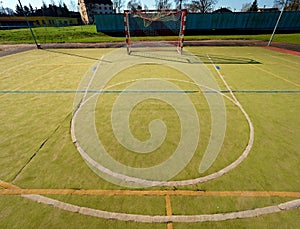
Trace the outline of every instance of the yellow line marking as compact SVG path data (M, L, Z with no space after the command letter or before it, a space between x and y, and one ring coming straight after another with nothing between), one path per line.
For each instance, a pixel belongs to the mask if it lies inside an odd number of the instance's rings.
M4 189L0 190L0 195L14 195L29 194L52 195L90 195L113 196L168 196L194 196L229 197L229 196L234 197L285 197L300 198L300 192L288 192L266 191L200 191L178 190L175 191L171 190L87 190L65 189L22 189L17 187L13 185L9 185L5 182L1 182L0 186L4 187L8 187L10 189Z
M7 189L11 189L9 190L14 189L19 189L19 187L9 183L2 181L0 181L0 187L6 188Z
M254 65L251 65L251 66L260 70L264 72L269 74L274 77L282 80L294 85L298 87L300 87L300 84L294 82L279 76L269 71Z
M6 188L0 190L0 195L12 195L29 194L52 195L91 195L114 196L166 196L166 204L170 203L170 208L171 208L170 196L213 196L224 197L228 196L235 197L285 197L300 198L300 192L269 191L203 191L181 190L95 190L73 189L23 189L17 186L7 182L0 180L0 187ZM172 215L172 211L170 210L171 213Z
M172 216L172 211L171 204L170 195L167 194L165 197L166 201L166 212L167 216ZM168 222L167 225L167 229L173 229L173 224L172 222Z

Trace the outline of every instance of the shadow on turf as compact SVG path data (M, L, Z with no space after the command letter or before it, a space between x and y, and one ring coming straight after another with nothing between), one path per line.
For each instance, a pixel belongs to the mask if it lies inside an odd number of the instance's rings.
M155 51L151 51L143 52L135 51L130 54L130 55L149 59L153 59L166 61L182 63L197 64L201 64L202 62L194 58L190 58L190 56L186 58L185 57L184 55L181 55L174 51L170 51L170 54L166 55L161 55L155 54ZM157 53L159 53L158 51Z
M134 51L136 52L130 54L133 56L136 56L151 59L157 59L175 62L187 63L194 64L198 64L202 63L207 64L211 64L211 60L208 59L207 55L203 55L195 54L194 56L198 57L199 59L200 60L196 60L193 58L189 58L185 59L184 56L185 55L179 56L181 58L176 58L176 55L165 56L161 56L153 54L153 55L146 54L141 52L141 53ZM213 60L214 64L261 64L261 62L248 58L236 57L232 57L217 55L209 55L212 60Z
M86 56L76 54L72 53L69 53L61 51L46 49L41 49L48 52L56 53L61 54L62 54L70 56L83 58L91 60L95 60L97 61L100 59L98 58L97 58ZM100 61L112 63L109 61L102 60Z
M214 64L261 64L261 62L256 61L252 59L239 57L235 57L216 55L209 55L212 60L213 60ZM199 59L201 59L204 64L211 64L211 62L212 61L208 60L207 55L203 55L195 54Z
M210 55L210 56L215 64L261 64L261 63L252 59L239 57L232 57L217 55ZM150 55L148 56L144 54L145 53L140 54L136 52L131 54L131 55L138 56L151 59L158 59L170 61L180 62L187 63L185 62L191 63L189 59L180 58L176 58L175 57L175 60L173 55L167 56L169 57L164 57L156 55ZM99 59L92 57L80 55L72 53L69 53L61 51L46 49L42 49L42 50L54 53L64 54L65 55L78 57L98 61ZM209 61L206 55L202 55L196 54L194 55L199 58L204 64L211 64L211 63L210 59ZM196 61L192 63L195 64L200 64L198 63L200 62ZM102 61L111 63L112 62L108 61L102 60Z

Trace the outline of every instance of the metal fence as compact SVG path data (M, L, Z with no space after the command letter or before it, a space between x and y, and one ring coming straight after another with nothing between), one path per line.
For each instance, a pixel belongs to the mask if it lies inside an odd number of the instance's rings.
M220 13L198 14L187 14L186 34L205 34L214 33L218 34L223 33L233 34L246 33L269 33L273 31L280 12L238 12L234 13ZM102 14L104 15L96 15L95 20L97 31L109 34L113 34L115 35L124 33L124 23L123 14L114 14L108 15ZM282 17L278 26L277 31L282 33L295 32L300 32L300 11L288 11L283 13ZM135 30L132 26L130 30Z

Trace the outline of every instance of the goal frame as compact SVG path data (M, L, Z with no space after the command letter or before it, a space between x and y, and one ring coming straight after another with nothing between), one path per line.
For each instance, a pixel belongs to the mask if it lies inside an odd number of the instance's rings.
M134 14L138 15L140 13L146 13L150 12L151 13L160 12L164 12L167 14L176 14L181 13L180 24L178 40L177 45L177 50L179 54L183 54L182 53L184 42L184 38L186 27L186 25L187 9L173 9L171 10L166 9L162 10L124 10L124 26L126 39L125 42L126 42L127 54L130 55L131 51L131 40L130 29L129 16L130 14ZM152 20L155 21L160 21L158 20Z

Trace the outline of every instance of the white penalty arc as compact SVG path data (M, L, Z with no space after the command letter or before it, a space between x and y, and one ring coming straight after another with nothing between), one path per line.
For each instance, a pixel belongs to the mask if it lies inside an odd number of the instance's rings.
M86 161L96 168L102 172L107 174L115 178L123 180L124 182L128 182L150 186L181 186L194 185L200 183L202 183L218 178L232 170L242 163L245 158L247 157L251 150L254 140L254 127L252 122L248 114L243 108L239 102L226 95L218 90L213 89L203 85L197 85L199 88L207 90L212 93L216 93L221 95L230 101L239 108L246 119L248 123L249 129L249 137L247 145L242 153L234 162L222 169L216 172L203 177L192 179L176 181L160 181L140 179L139 178L127 176L123 174L117 173L113 171L108 169L93 159L81 148L76 139L74 123L75 119L72 120L71 127L71 135L74 143L82 157L84 157ZM137 80L130 80L110 86L104 89L105 90L124 84L136 81ZM196 85L196 83L184 80L177 80L170 78L164 78L165 80L176 81ZM74 118L76 118L77 110L74 114ZM85 102L89 102L86 100L82 105L83 107ZM94 95L88 99L91 99L95 95Z
M99 175L110 182L120 185L131 186L174 186L173 181L168 181L182 170L189 162L192 156L184 160L176 160L180 163L184 162L183 166L176 168L175 163L170 164L167 170L163 163L156 166L158 167L148 168L134 168L126 166L116 161L107 153L95 131L95 119L93 111L95 107L99 93L94 93L75 107L75 111L72 118L71 129L72 139L78 151L92 169ZM177 55L176 60L172 60L161 58L153 58L130 55L124 56L122 49L113 53L109 56L105 58L109 63L113 63L115 58L115 64L108 64L100 68L98 76L94 77L97 81L87 83L95 89L99 91L107 89L106 84L120 72L134 66L142 64L156 64L166 66L174 69L180 72L186 76L201 90L200 84L207 88L211 88L215 91L219 91L218 85L211 74L199 59L193 55L186 54L184 55ZM205 154L210 153L219 152L223 144L226 128L226 110L223 97L220 93L213 93L211 94L204 94L210 109L212 126L210 139ZM175 185L188 185L191 181L180 181ZM169 172L170 169L170 174L162 174L166 176L161 176L161 172ZM171 56L168 50L167 51L165 57ZM153 169L160 172L160 174L153 173ZM171 158L172 163L177 158ZM182 154L176 153L179 155L183 156ZM149 180L148 176L152 176ZM191 151L192 155L195 152Z

